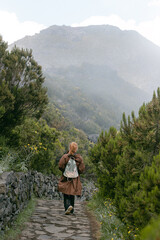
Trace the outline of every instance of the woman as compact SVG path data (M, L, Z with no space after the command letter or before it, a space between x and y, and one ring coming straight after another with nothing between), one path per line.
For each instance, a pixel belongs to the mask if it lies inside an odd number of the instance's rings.
M64 194L64 202L65 214L67 214L67 215L74 212L74 205L75 195L81 195L82 186L80 180L80 174L84 171L85 167L83 160L80 154L76 154L78 147L77 143L73 142L71 142L69 147L69 151L68 153L63 155L59 162L59 168L62 172L62 175L60 180L58 184L58 190ZM76 168L78 172L77 177L73 178L68 177L64 176L64 174L67 164L68 163L70 159L74 159L77 167Z

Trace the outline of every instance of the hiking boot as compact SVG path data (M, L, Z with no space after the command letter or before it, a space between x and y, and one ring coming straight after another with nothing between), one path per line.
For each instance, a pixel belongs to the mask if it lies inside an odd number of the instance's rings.
M73 206L72 208L71 204L65 212L65 215L69 215L71 212L73 208Z
M71 214L74 214L74 207L72 206Z

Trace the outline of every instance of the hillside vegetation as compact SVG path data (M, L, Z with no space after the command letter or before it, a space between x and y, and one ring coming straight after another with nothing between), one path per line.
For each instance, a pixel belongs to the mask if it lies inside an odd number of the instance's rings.
M119 129L119 123L124 110L128 116L133 109L137 114L139 106L148 101L153 94L153 90L157 88L159 81L160 70L159 72L160 48L155 45L134 31L122 31L116 27L105 25L99 26L79 27L75 28L64 26L52 26L31 37L26 37L16 42L10 46L10 50L15 45L19 47L27 48L33 50L33 54L38 63L42 65L46 79L45 85L48 87L50 100L55 103L61 114L72 122L76 127L85 131L87 135L94 134L98 134L103 130L108 129L112 125Z
M126 118L125 114L123 114L120 131L117 131L113 126L107 131L100 134L98 141L91 150L90 157L95 167L98 179L99 193L103 198L111 198L117 207L119 217L120 217L125 224L129 226L131 230L129 232L130 237L127 239L134 239L134 233L144 228L151 220L156 219L160 214L159 200L160 194L160 181L159 183L160 175L160 90L158 87L157 96L154 92L152 100L148 103L141 106L138 117L135 116L133 111L131 117ZM142 235L146 236L147 232L152 229L152 234L153 238L146 238L149 239L157 239L159 226L159 220L157 223L153 223L152 226L148 227L143 231Z
M112 124L119 129L119 124L121 117L123 111L130 113L130 107L134 106L136 110L139 107L138 102L144 103L143 102L147 95L140 90L126 82L124 80L117 76L116 72L110 69L105 66L96 66L88 64L84 64L80 67L71 67L63 70L61 69L51 69L45 72L47 81L46 82L47 87L50 100L56 103L62 114L73 122L76 127L85 131L88 135L93 134L100 133L102 129L104 130L109 128Z
M83 155L86 166L89 164L87 155L90 145L85 133L75 128L73 124L64 118L53 103L48 104L47 90L44 86L44 77L41 68L33 58L31 51L15 48L10 52L7 51L7 45L0 37L0 67L1 71L0 76L0 171L5 171L12 170L19 171L36 170L48 174L50 173L59 174L57 162L64 153L68 151L69 143L73 141L77 142L79 146L79 150Z

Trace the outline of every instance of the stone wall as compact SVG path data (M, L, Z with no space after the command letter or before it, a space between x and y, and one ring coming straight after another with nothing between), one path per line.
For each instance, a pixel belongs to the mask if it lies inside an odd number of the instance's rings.
M40 173L34 172L23 173L5 172L0 175L0 232L3 232L6 226L10 226L15 219L18 214L27 204L31 197L33 193L38 197L42 197L43 196L48 197L51 199L55 198L59 199L63 196L58 192L57 191L57 178L53 175L49 176L45 176Z
M13 222L17 216L20 211L26 206L32 195L34 193L36 197L46 197L50 199L62 199L62 193L57 192L58 178L53 175L45 176L41 173L35 172L19 173L11 172L7 172L0 174L0 234L5 230L6 226L11 226ZM94 184L89 183L85 183L83 178L83 188L81 200L89 200L91 197L95 189Z

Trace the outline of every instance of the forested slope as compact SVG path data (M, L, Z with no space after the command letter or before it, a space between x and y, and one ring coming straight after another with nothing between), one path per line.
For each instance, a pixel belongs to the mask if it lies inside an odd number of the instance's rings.
M10 48L15 44L16 46L31 49L33 50L33 54L38 63L42 65L46 78L46 85L49 90L50 100L54 102L63 116L68 118L76 127L81 129L88 134L99 134L101 130L107 129L112 125L118 128L121 117L124 111L129 115L133 109L136 113L140 105L148 101L154 90L158 87L160 74L159 69L160 53L160 49L155 45L134 31L122 31L116 27L106 25L98 26L80 27L76 28L64 26L52 26L31 37L26 37L13 44Z

